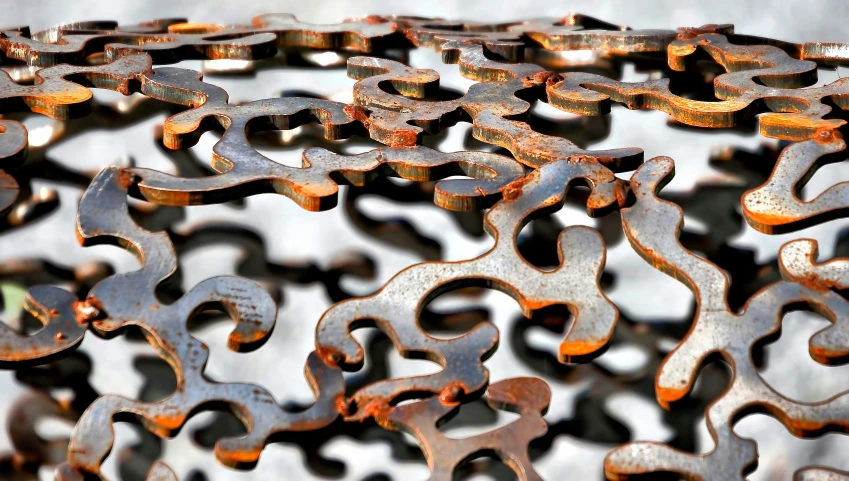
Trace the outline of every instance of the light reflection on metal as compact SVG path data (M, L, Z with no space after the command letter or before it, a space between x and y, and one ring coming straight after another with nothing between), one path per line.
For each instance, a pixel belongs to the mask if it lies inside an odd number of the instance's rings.
M255 65L253 61L249 60L217 59L215 60L207 60L203 62L203 72L207 74L236 73L248 73L253 71Z
M333 65L339 65L344 59L342 56L335 52L329 51L320 52L312 53L305 54L305 58L311 61L320 66L325 67Z
M54 139L60 136L64 126L59 122L53 122L55 123L39 126L28 130L28 143L30 148L37 147L42 147L50 143Z

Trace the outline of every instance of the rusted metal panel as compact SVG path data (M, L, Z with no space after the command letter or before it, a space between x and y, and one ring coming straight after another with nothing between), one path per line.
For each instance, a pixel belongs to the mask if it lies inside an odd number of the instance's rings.
M163 19L128 27L111 22L81 22L32 33L25 27L2 30L0 46L5 58L26 63L32 70L11 64L0 75L0 114L27 110L61 120L86 116L92 109L91 87L140 95L171 106L160 133L165 148L178 151L194 146L205 131L220 131L209 170L187 178L133 166L105 168L95 176L77 181L88 186L79 205L76 236L83 245L118 244L138 258L140 270L118 274L99 268L54 276L90 286L84 299L60 287L34 284L27 293L26 308L45 328L27 336L0 324L0 363L9 369L67 358L89 330L108 339L135 325L176 373L176 391L153 403L107 393L72 407L35 397L15 406L22 421L13 435L18 457L0 459L0 467L29 480L26 462L55 462L57 449L34 433L36 417L61 416L77 422L57 479L69 481L97 477L114 441L113 423L134 416L159 437L172 436L197 411L224 408L234 412L247 430L245 436L221 438L214 447L217 460L242 470L256 464L265 445L281 433L319 431L335 424L373 419L386 429L410 431L420 442L434 479L450 479L459 465L481 454L499 457L523 480L539 479L527 450L530 443L546 434L550 387L538 378L513 378L490 384L486 361L500 343L498 328L485 322L450 340L432 336L421 326L428 304L443 293L472 287L501 290L514 298L528 318L552 306L566 306L573 317L556 355L561 364L583 363L602 354L616 333L652 345L659 337L627 324L600 287L607 249L599 231L570 225L556 234L557 266L545 271L522 254L518 233L534 218L561 209L571 186L589 187L583 202L590 217L620 216L622 231L635 251L653 266L690 287L698 303L690 330L664 360L653 363L657 402L668 410L690 393L703 364L718 355L732 367L732 384L705 411L715 450L698 456L659 443L633 442L612 449L603 466L609 480L661 473L708 481L740 479L757 463L757 444L734 433L734 422L750 412L767 412L800 438L849 429L846 393L818 403L799 402L777 393L758 373L752 350L780 332L782 313L792 308L808 307L833 322L810 340L810 355L823 365L849 362L849 259L816 262L816 241L797 238L782 247L778 267L784 279L757 290L739 311L729 305L730 279L722 268L687 249L679 238L684 217L681 207L657 196L675 172L672 158L646 159L638 146L590 151L563 137L535 131L528 121L533 101L583 116L605 116L613 103L665 112L677 123L706 128L734 128L757 121L763 136L787 141L768 180L739 197L743 216L750 225L765 233L788 232L846 215L845 184L834 185L811 202L802 201L797 194L821 164L842 160L844 120L839 109L849 108L849 83L844 79L815 88L817 67L849 64L846 44L799 44L737 34L730 24L671 30L636 30L580 15L490 25L398 16L369 16L333 25L309 25L283 13L255 17L250 25L224 26ZM191 249L202 238L235 235L215 228L183 236L142 226L162 219L131 214L130 197L174 207L228 202L263 193L279 193L310 212L335 208L340 184L387 190L386 177L438 184L413 196L454 212L478 212L494 247L476 258L453 262L429 261L401 270L373 295L354 297L338 284L342 274L373 275L371 259L353 256L325 269L310 264L281 266L245 261L245 275L322 283L335 302L315 325L315 349L305 361L304 374L313 390L316 403L302 411L285 411L264 386L209 380L203 375L210 349L189 332L189 321L208 306L220 308L235 322L227 347L238 352L259 349L275 329L276 301L259 283L237 276L211 277L168 304L157 297L157 288L177 271L177 253ZM352 104L317 97L280 97L232 105L227 92L191 70L158 66L190 58L248 60L271 58L280 50L307 48L373 54L347 58L347 75L355 80ZM378 326L403 356L434 360L442 369L428 376L379 378L347 393L342 371L360 371L366 353L351 331ZM18 120L0 119L0 210L17 209L8 226L23 224L51 206L47 198L18 199L28 175L16 175L28 152L27 131ZM627 83L588 71L603 59L636 60L664 60L670 72L697 73L705 58L724 71L712 79L712 99L696 99L674 93L669 78ZM385 145L358 154L340 155L317 145L303 150L301 167L285 166L262 155L249 141L251 133L292 129L318 123L316 143L362 136ZM494 408L517 411L522 416L511 424L460 442L440 434L436 424L462 404L482 397ZM386 49L432 48L475 84L452 99L439 98L439 74L392 59ZM481 151L441 152L419 144L459 122L470 122L474 139L505 149L510 155ZM849 474L808 466L795 474L798 480L849 479ZM7 265L5 272L39 279L40 264ZM592 49L588 62L557 61L556 53ZM147 479L176 479L169 467L157 461ZM548 51L546 65L522 62L530 49ZM236 233L249 251L263 253L262 243ZM604 394L616 389L617 380L599 384ZM373 232L403 232L398 225ZM615 175L636 170L627 182Z

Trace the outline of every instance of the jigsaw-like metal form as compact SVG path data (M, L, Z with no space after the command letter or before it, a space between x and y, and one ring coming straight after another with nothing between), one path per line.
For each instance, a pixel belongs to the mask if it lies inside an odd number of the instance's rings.
M741 198L742 209L747 222L757 230L767 233L783 233L800 229L842 216L849 205L845 200L846 183L840 183L832 186L812 200L804 201L798 197L800 193L818 167L830 162L837 162L843 160L845 142L838 131L821 130L816 138L789 145L781 153L772 174L764 184L745 193Z
M423 308L440 294L467 286L487 287L503 291L515 299L526 314L551 305L567 305L576 318L560 349L560 358L565 361L599 354L612 334L618 314L616 309L600 290L598 283L604 263L604 247L600 235L591 228L575 227L564 230L558 240L560 266L547 273L531 265L517 251L515 240L522 227L536 212L557 210L562 204L569 185L579 181L590 185L593 191L587 206L589 213L599 213L616 206L622 195L614 175L598 163L561 161L549 164L504 189L505 199L494 206L485 216L485 228L497 242L490 251L476 259L453 263L427 263L415 265L399 273L373 296L350 300L334 305L324 314L316 329L316 345L344 367L355 369L364 362L364 351L349 332L355 328L375 324L390 336L401 354L410 357L426 357L442 365L444 369L436 374L415 378L386 380L366 387L354 394L346 417L361 419L402 399L405 394L423 392L439 393L442 399L453 402L475 394L485 387L488 373L482 363L491 353L498 341L497 329L489 324L482 324L460 337L448 340L436 339L420 330L418 317Z
M831 289L845 288L846 260L838 259L825 264L815 264L816 242L802 239L785 244L780 253L782 273L787 280L770 285L756 293L739 313L730 311L726 299L729 286L727 275L713 264L684 249L677 236L683 222L683 214L679 206L656 198L657 193L673 174L673 161L668 158L655 158L640 167L631 179L631 187L637 198L635 205L622 211L623 227L634 249L651 264L686 284L697 298L697 313L689 333L659 367L656 382L658 402L667 407L684 397L692 388L700 367L712 357L719 356L733 368L733 378L727 391L707 409L708 426L717 447L705 456L684 453L659 444L635 443L615 449L605 460L605 471L609 479L627 479L630 474L669 473L706 480L741 479L757 465L756 443L738 436L733 430L734 421L752 412L766 412L774 416L796 435L809 436L832 429L845 430L849 420L846 416L846 393L818 403L805 403L792 400L776 392L762 378L752 360L752 348L780 334L782 313L808 306L834 323L810 339L810 355L823 364L845 363L849 358L849 302ZM808 475L806 467L799 475Z
M226 405L251 429L248 437L219 441L216 455L223 463L233 466L255 463L267 439L275 432L316 429L334 421L338 414L335 406L344 390L341 371L325 362L319 354L312 354L307 362L306 373L317 394L317 402L311 410L289 414L278 406L271 394L258 385L210 382L202 374L208 355L208 348L189 334L186 324L191 315L207 306L216 305L234 319L236 327L229 336L228 345L233 350L244 351L259 348L272 332L276 316L276 308L268 293L257 284L238 277L216 277L204 281L171 305L164 305L156 298L155 287L177 268L172 244L165 233L152 233L136 225L128 214L126 204L128 176L119 169L105 169L94 180L81 201L78 227L79 237L89 244L122 241L141 260L142 270L113 276L102 281L91 290L87 302L92 308L108 313L107 318L93 322L92 327L104 335L115 335L120 329L130 325L141 326L148 340L178 372L178 388L170 397L155 403L144 403L117 396L102 396L88 409L78 423L69 450L69 462L60 474L64 479L75 479L84 473L99 474L101 461L112 447L111 420L132 414L144 419L147 428L161 435L175 432L194 411L205 406ZM132 301L120 294L128 290L138 293Z
M278 48L295 47L353 49L367 52L389 42L396 36L397 24L373 17L332 25L313 25L300 22L291 14L268 14L255 17L250 25L229 27L211 24L188 23L185 19L162 19L122 28L114 22L86 22L62 26L31 34L28 28L8 29L1 33L0 46L8 57L37 66L49 66L61 63L81 64L91 55L102 53L107 61L135 52L147 52L157 64L172 63L191 58L251 60L273 56Z
M228 410L245 430L209 443L221 464L242 469L254 467L268 442L335 431L356 421L409 432L418 439L434 480L449 480L463 464L483 455L499 458L522 480L540 480L529 448L536 439L550 448L552 433L543 417L552 393L544 380L517 376L491 385L487 360L498 346L500 331L477 309L437 313L428 306L443 294L469 288L495 289L512 296L526 317L563 307L564 336L557 351L558 376L595 382L597 390L582 402L597 402L639 381L642 394L652 386L646 371L629 381L588 368L566 367L601 356L615 335L629 341L659 344L668 326L623 321L601 286L608 242L624 233L634 250L654 266L690 287L697 301L691 327L676 330L674 350L652 346L657 401L668 410L690 393L702 366L721 358L732 368L731 384L705 411L715 450L699 456L660 443L632 442L612 449L600 469L610 480L665 473L704 481L741 479L757 465L757 444L734 433L734 423L751 412L768 412L799 438L849 430L849 396L845 393L817 403L795 401L776 392L759 374L755 351L781 334L781 316L790 309L811 308L833 323L810 339L810 355L823 365L849 362L849 259L816 262L816 242L803 238L786 243L766 272L744 253L728 254L727 238L736 230L738 197L744 220L762 233L785 233L841 217L849 213L845 184L834 185L809 202L798 195L820 165L844 160L849 87L845 78L817 87L817 69L849 65L849 45L833 43L795 43L737 34L730 24L668 30L635 30L581 15L493 24L398 16L370 16L331 25L307 25L286 14L266 14L244 25L197 24L174 18L121 27L115 22L77 22L34 33L25 27L0 30L0 115L0 159L0 233L36 221L59 202L33 194L32 179L64 180L86 190L78 208L76 236L83 245L117 244L137 257L140 270L118 273L100 262L87 273L37 260L5 262L0 276L29 288L23 308L45 326L37 332L18 332L0 323L0 367L14 369L67 357L89 331L106 340L137 327L175 374L176 389L159 402L107 393L66 406L46 396L25 399L12 414L24 420L12 434L15 453L0 459L0 472L31 480L34 465L59 463L57 478L66 481L98 478L115 439L113 423L136 420L158 437L173 437L197 411ZM538 102L572 114L597 117L610 113L612 103L666 112L672 121L692 127L749 129L757 118L761 135L783 141L771 163L745 179L745 188L700 184L692 193L667 197L700 211L715 231L681 240L683 209L657 196L674 172L673 160L660 156L645 162L639 146L594 151L589 144L608 133L585 133L566 139L558 125L535 114ZM255 194L279 193L309 212L336 208L340 186L352 186L345 200L350 219L367 234L429 260L403 269L371 295L356 297L343 285L342 276L372 277L380 260L354 254L322 268L315 264L267 262L266 246L275 241L246 228L219 224L175 230L184 206L239 202ZM190 332L189 324L210 311L223 311L236 323L227 344L234 352L260 349L276 324L280 282L321 283L334 304L315 322L315 349L306 357L304 373L316 400L304 409L286 409L265 387L245 382L215 382L204 375L210 349ZM133 164L84 173L53 165L44 150L60 133L32 149L19 112L42 114L62 122L91 115L90 125L112 129L135 121L96 104L90 87L146 98L140 117L168 113L154 138L173 153L177 175ZM224 90L193 70L160 66L188 59L237 60L273 69L287 55L306 57L335 51L327 65L346 66L354 81L351 104L306 92L237 104ZM451 212L467 234L491 236L492 248L477 257L445 263L438 245L409 225L374 220L356 210L356 198L372 193L407 202L430 202ZM187 292L162 285L177 272L179 254L218 241L235 244L244 251L235 275L208 278ZM374 367L353 382L342 371L361 371L368 354L352 331L374 326L384 333L383 355L393 348L404 357L433 360L441 369L431 374L398 376ZM464 404L483 398L494 408L519 412L515 422L461 441L441 434L437 425ZM265 157L255 142L259 133L300 129L309 130L298 168ZM438 72L406 65L410 48L431 48L473 83L464 93L440 89ZM428 143L459 122L471 124L469 139L494 151L441 152ZM528 223L560 210L566 201L580 204L591 218L611 215L600 230L542 219L523 235ZM78 421L66 450L39 437L33 424L46 415ZM211 169L197 165L190 149L210 130L222 135L212 148ZM849 473L810 465L795 472L797 481L849 479ZM620 71L624 61L655 71L649 81L629 82L604 75ZM149 480L177 480L170 467L156 460L147 475ZM372 139L367 151L337 149L338 142L357 136ZM469 327L450 339L434 335L428 327L438 324ZM711 211L703 196L721 193L721 211ZM588 60L571 60L566 53L591 50ZM691 446L693 420L686 419L686 442ZM628 182L615 175L636 170ZM86 129L68 123L71 134ZM568 123L584 130L584 119ZM583 409L597 418L602 409Z
M684 30L676 41L670 43L667 50L669 67L675 70L685 70L688 56L702 49L729 73L717 76L714 82L716 96L723 101L704 102L683 98L672 93L666 80L637 83L623 83L588 74L567 74L562 80L554 79L547 88L551 103L561 109L587 115L597 115L609 112L611 100L623 103L630 108L651 108L667 112L677 121L690 125L705 127L732 127L765 111L759 118L761 134L768 137L798 141L811 138L823 130L834 130L845 122L838 119L823 119L833 110L824 100L830 101L842 108L849 108L846 83L842 79L824 87L800 89L815 84L817 63L809 60L799 60L777 47L766 45L735 45L719 33L710 33L710 29L722 32L727 29L706 27L700 29Z
M393 408L387 414L377 414L378 422L389 429L407 431L418 439L426 455L433 479L450 479L459 464L484 454L496 455L513 469L521 481L542 480L534 470L527 453L529 443L546 433L547 426L542 416L548 408L550 393L548 385L542 380L535 378L514 378L495 383L488 387L485 394L486 401L494 409L503 409L518 412L522 417L510 424L475 437L459 440L448 438L437 429L438 423L460 406L457 402L448 402L438 397Z

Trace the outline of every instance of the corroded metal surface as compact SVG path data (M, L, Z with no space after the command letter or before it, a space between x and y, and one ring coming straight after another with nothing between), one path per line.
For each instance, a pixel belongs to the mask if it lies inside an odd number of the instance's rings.
M61 26L48 30L31 34L28 28L9 29L0 34L3 51L11 58L23 61L30 65L47 66L62 63L80 63L92 54L103 53L107 61L138 51L150 54L157 63L173 63L186 58L231 59L252 59L273 56L278 48L291 47L332 48L352 48L362 51L370 51L375 43L393 36L398 27L392 22L387 22L374 17L332 25L310 25L297 21L294 16L285 14L268 14L255 17L249 25L232 27L210 24L187 23L184 19L161 19L134 26L120 27L114 22L90 22Z
M527 481L542 479L534 470L527 453L529 443L546 433L547 426L542 416L548 407L550 400L549 388L545 382L536 378L513 378L490 385L484 396L488 404L494 408L514 411L521 414L521 418L507 425L479 436L458 440L445 437L437 428L437 423L460 405L437 397L393 408L386 414L377 414L378 423L388 428L407 431L418 439L428 456L428 463L433 479L449 479L460 463L481 453L493 452L512 468L520 480Z
M757 444L733 431L735 423L751 413L768 413L798 438L849 431L849 391L817 402L800 402L778 392L759 374L760 348L780 336L784 312L809 308L832 322L810 339L810 357L825 366L849 363L849 257L818 261L816 240L790 239L767 265L726 242L746 223L765 234L787 233L847 215L846 185L835 184L810 201L800 194L819 166L844 160L849 84L844 79L816 87L818 70L849 64L849 47L843 44L796 43L737 34L731 24L637 31L582 15L492 24L397 16L370 16L331 25L307 25L286 14L265 14L244 25L195 24L175 17L125 27L109 21L72 23L33 33L26 26L1 31L0 114L0 232L32 224L60 207L54 191L37 192L33 184L42 178L83 189L74 232L55 232L85 245L116 244L135 256L141 268L117 271L107 264L85 261L68 268L37 258L3 261L0 278L27 289L19 329L0 323L0 367L13 369L38 389L20 398L9 415L14 453L0 457L0 473L31 480L41 466L57 466L57 480L104 478L103 466L116 438L113 422L135 421L160 438L173 437L199 411L229 411L243 430L233 433L213 422L215 458L226 467L251 469L268 443L289 439L315 449L340 432L364 437L367 427L412 433L435 480L449 479L476 457L500 458L522 481L540 479L533 447L549 448L562 431L610 444L601 403L620 392L654 393L676 435L667 443L618 439L598 470L611 479L667 474L706 481L741 479L758 465ZM336 208L341 185L346 187L344 210L364 236L422 258L363 295L346 281L376 278L381 258L361 252L344 253L325 263L274 261L268 255L276 240L227 222L182 226L187 206L223 204L236 208L249 196L271 193L283 195L308 212ZM210 349L191 329L223 313L235 323L226 344L234 352L256 351L268 342L277 323L284 285L315 284L335 303L315 319L296 319L314 329L314 345L302 365L315 402L292 409L261 385L243 380L219 382L206 375ZM680 127L751 129L757 121L761 136L782 141L752 154L730 152L713 159L734 180L699 182L691 193L658 197L675 172L672 158L646 160L639 145L597 150L588 147L611 129L603 120L549 120L539 114L540 102L569 114L603 119L613 105L663 111ZM634 320L604 292L607 246L622 237L652 266L688 286L697 301L691 322L677 326ZM63 367L87 334L110 340L137 328L175 376L175 385L155 401L147 388L136 398L93 390L87 379L91 367ZM526 316L511 335L512 349L546 377L593 384L575 410L588 418L573 425L542 417L552 400L551 386L541 378L514 377L491 384L489 362L503 335L482 310L466 307L446 312L431 306L442 295L476 295L486 288L508 294ZM87 173L55 164L45 148L85 130L84 126L112 130L163 114L168 118L153 132L174 169L129 161ZM353 83L349 103L303 91L238 104L210 78L287 65L345 67ZM492 242L484 254L445 262L441 245L410 222L373 217L356 199L369 195L446 209L465 234ZM207 278L186 291L179 287L179 261L216 242L237 248L241 256L232 275ZM458 441L437 429L446 418L481 398L492 408L517 412L520 418L488 432ZM436 71L407 65L407 49L430 48L472 83L464 93L445 90ZM596 364L612 344L639 345L649 360L625 376ZM405 358L430 360L439 367L429 374L399 375L367 363L393 349ZM459 122L471 124L466 150L442 152L432 142ZM260 150L277 133L287 147L304 147L297 166L276 162ZM69 439L44 439L35 425L48 416L77 423ZM561 334L555 354L530 346L526 331L538 324ZM719 359L730 366L731 378L724 392L693 393L697 378L714 387L720 382L708 367ZM563 226L552 215L568 204L578 205L599 227ZM796 480L849 480L849 474L828 467L804 466L795 473ZM693 424L704 410L714 450L694 455ZM54 118L46 139L36 141L21 120L32 113ZM200 166L191 150L207 131L217 133L209 166ZM241 61L232 70L209 63L204 72L160 65L197 59ZM133 96L108 108L94 100L93 87ZM169 465L149 459L147 479L178 479ZM649 81L620 81L625 62L652 72ZM707 223L707 233L682 235L685 212ZM376 326L388 339L362 343L353 332ZM71 388L72 401L54 399L50 388ZM269 368L278 373L302 368L287 361ZM432 332L433 326L458 331L450 338ZM566 55L591 50L583 61Z
M136 225L128 215L126 207L126 175L116 168L101 171L83 197L78 225L79 236L88 242L108 241L110 237L128 242L144 265L140 271L108 278L93 287L86 302L95 308L109 313L109 318L92 323L93 328L107 335L128 325L139 325L164 358L179 368L178 388L172 396L157 403L143 403L116 396L104 396L95 401L79 421L69 449L69 464L73 469L97 473L100 461L111 449L111 425L99 422L122 413L130 413L146 418L148 428L162 435L174 432L199 405L221 402L240 414L246 423L254 428L247 438L221 440L216 449L218 460L232 466L255 463L267 438L278 431L317 429L333 421L338 415L335 407L344 388L340 369L326 364L319 355L311 355L304 370L319 397L312 410L292 414L281 411L269 393L257 385L211 383L202 376L209 349L189 334L186 323L191 314L209 304L219 304L237 323L228 340L228 347L239 352L261 347L273 329L276 315L273 301L259 285L237 277L216 277L204 281L172 305L161 305L154 293L155 286L174 272L176 262L172 246L164 233L151 233ZM133 300L122 296L129 288L138 294ZM60 475L72 480L77 473L68 471ZM179 325L174 319L184 320Z
M616 205L618 185L612 173L595 163L562 161L547 165L504 189L505 199L494 206L485 216L485 228L496 240L495 246L480 258L454 263L420 263L399 273L373 296L345 301L334 305L322 316L316 328L316 345L343 367L355 368L363 363L363 349L350 334L351 330L370 322L377 324L391 337L397 349L405 356L426 356L445 367L437 374L416 378L387 380L367 386L353 395L346 417L361 419L397 400L408 392L432 392L449 402L472 395L485 387L489 375L482 363L491 353L498 341L498 332L491 324L482 324L460 337L448 340L434 338L421 330L417 317L427 303L439 294L465 287L486 287L501 290L517 300L526 314L555 304L568 306L576 318L560 349L560 359L565 360L597 355L608 342L617 318L617 310L599 289L598 282L604 262L604 246L599 234L592 229L575 226L562 232L558 240L558 255L562 264L552 271L545 272L527 263L516 250L515 239L525 220L537 211L558 209L562 204L568 185L580 179L594 188L587 207L592 212L599 212Z
M815 241L799 240L785 244L781 251L782 274L787 280L770 285L750 298L742 312L734 313L729 309L726 298L729 285L727 275L713 264L702 259L682 247L677 236L684 217L680 208L657 198L656 194L673 174L673 161L668 158L655 158L640 167L631 179L631 186L637 198L636 204L623 211L623 227L632 245L649 263L687 285L697 298L698 311L687 337L672 351L659 368L656 381L658 403L668 406L681 399L692 389L699 367L712 355L720 355L735 370L731 385L707 410L708 423L716 448L705 456L684 453L659 444L635 443L618 448L609 454L605 462L605 471L609 479L626 479L630 474L671 473L708 480L741 478L757 461L756 445L753 441L742 438L733 431L733 424L740 416L753 411L767 411L782 422L789 431L799 436L811 436L829 429L845 430L849 420L845 416L846 393L819 403L804 403L792 400L774 391L762 378L752 360L752 348L780 331L781 315L788 309L808 306L832 322L832 326L816 334L810 341L810 354L816 361L826 364L845 363L849 355L848 332L849 302L830 288L845 288L845 280L834 276L846 260L836 260L822 267L814 265Z

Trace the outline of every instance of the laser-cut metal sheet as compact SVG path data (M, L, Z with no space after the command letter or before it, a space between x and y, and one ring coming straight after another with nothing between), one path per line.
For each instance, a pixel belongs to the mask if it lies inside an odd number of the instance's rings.
M645 395L649 372L620 377L595 366L571 367L601 356L615 337L647 345L658 404L674 412L692 390L701 367L720 357L731 367L731 384L704 410L715 450L695 455L661 443L634 441L613 448L600 469L610 480L663 473L704 480L741 479L757 465L757 445L733 431L736 421L753 412L767 412L797 438L849 428L845 392L819 402L796 401L777 392L758 372L757 348L780 335L781 317L789 309L810 308L833 323L810 338L810 356L823 365L849 362L848 259L817 260L817 241L797 238L783 245L776 261L755 265L754 256L730 252L726 241L740 220L726 198L739 198L743 219L762 233L786 233L845 216L844 184L835 184L810 202L799 194L819 166L844 160L848 93L845 78L817 87L817 69L847 65L849 48L837 43L796 43L735 33L732 24L641 31L580 15L493 24L398 16L369 16L330 25L307 25L286 14L265 14L244 25L195 24L174 17L124 27L112 21L70 23L31 34L27 27L1 29L0 115L0 157L0 211L10 211L0 233L36 220L54 204L30 194L35 177L62 177L80 187L90 183L79 205L76 237L85 245L118 244L139 259L140 270L116 273L102 264L87 273L32 259L3 263L0 276L28 287L24 308L45 326L36 332L0 326L0 367L15 369L69 357L88 331L107 340L135 325L177 376L174 391L157 402L109 394L72 407L34 398L18 406L25 437L13 436L16 454L0 459L0 470L25 479L34 473L21 460L53 465L58 459L35 431L33 418L50 415L78 419L58 480L103 478L103 464L115 440L114 423L135 419L159 438L173 437L195 412L224 408L234 413L245 432L211 441L218 462L241 470L255 467L266 444L302 434L332 433L356 421L412 432L435 479L450 479L463 464L480 455L502 459L521 479L541 479L533 466L535 448L550 449L562 426L551 429L543 416L552 391L543 379L515 377L489 385L488 358L496 351L501 333L478 308L432 311L428 305L453 290L482 288L500 290L512 297L530 323L560 307L564 333L556 355L556 378L595 383L582 403L600 403L634 384ZM750 191L700 184L691 194L666 197L703 212L705 200L687 197L722 193L721 212L703 216L718 231L679 240L684 216L680 206L657 196L674 172L673 160L662 156L644 162L640 146L592 150L593 136L571 141L534 113L540 102L581 117L607 115L613 103L666 112L680 127L750 129L757 119L761 136L782 140L771 176L760 168ZM340 278L372 276L380 260L351 255L330 264L267 262L266 246L274 242L246 229L219 224L177 230L183 206L238 202L261 193L281 193L309 212L335 208L340 186L351 186L345 207L364 232L429 261L405 267L373 294L355 297ZM235 352L260 349L275 327L280 282L321 283L333 304L315 323L315 344L303 371L316 400L292 411L263 386L240 381L214 382L203 375L210 349L190 332L190 322L219 309L236 322L227 344ZM96 174L49 168L44 145L54 142L58 131L28 160L28 131L13 113L28 112L109 129L134 122L132 115L109 117L94 100L91 87L147 97L143 115L169 115L151 138L173 151L176 175L132 164L108 167ZM187 59L246 61L268 59L280 54L306 57L332 53L325 65L346 67L354 82L350 104L309 92L232 104L228 93L193 70L159 66ZM602 280L612 225L648 263L690 287L697 302L690 329L619 319L619 309L606 297ZM450 212L467 233L488 233L494 245L476 258L443 261L436 242L411 226L392 226L356 212L355 199L370 192L404 202L430 202ZM175 274L179 255L218 240L245 251L236 276L213 276L186 292L162 284ZM494 408L518 411L520 419L461 442L438 431L439 422L460 406L483 398ZM438 363L439 371L420 375L399 375L373 367L361 372L369 354L351 332L376 326L388 337L383 350ZM294 138L307 129L300 167L283 165L260 153L255 134L282 131ZM410 48L430 48L473 84L464 92L441 89L439 72L408 65ZM609 216L599 229L540 220L528 234L523 227L560 209L568 201L585 207L589 217ZM495 150L443 152L433 140L460 122L471 123L471 137ZM211 168L197 166L191 149L209 130L222 135L212 148ZM793 475L798 480L848 479L849 475L836 469L806 465ZM626 61L653 72L648 81L630 82L615 78ZM176 480L177 474L162 461L143 460L150 479ZM365 151L336 148L357 135L384 144ZM582 408L587 424L609 422L602 410ZM680 410L691 417L707 403L701 398ZM434 325L461 331L451 338L431 334ZM564 54L587 50L591 60L570 62ZM657 346L670 331L677 346L669 350ZM691 441L693 423L672 423ZM346 381L342 371L357 372L360 379ZM233 71L249 71L253 64L237 63ZM730 259L753 264L729 267ZM634 171L628 182L615 175Z
M810 341L810 355L819 362L826 364L845 363L849 354L847 323L849 302L831 289L844 287L845 279L834 276L846 260L834 260L822 267L814 264L815 242L803 239L787 243L781 250L782 273L787 280L770 285L756 293L738 314L729 310L726 298L729 286L727 275L715 266L683 248L677 238L683 216L679 207L657 198L656 193L671 177L674 162L668 158L655 158L643 165L631 178L631 186L637 198L636 204L623 211L623 227L632 245L651 264L686 284L696 294L698 310L689 334L670 354L659 368L656 382L658 402L667 407L684 397L692 388L699 368L711 354L721 355L733 368L734 376L730 386L707 410L708 423L716 448L706 455L688 454L656 443L632 443L613 450L605 460L605 473L609 479L626 479L631 475L650 473L673 473L707 480L740 479L755 465L757 458L756 444L751 440L742 438L733 431L733 424L739 417L754 411L766 411L778 419L790 431L798 436L811 436L829 429L846 429L845 393L818 403L804 403L792 400L776 392L762 379L753 362L751 351L756 343L780 331L781 314L787 309L808 306L832 322L832 326L817 333ZM815 475L816 470L805 468L796 473L802 477Z
M250 25L236 26L190 23L180 19L164 19L127 27L117 27L116 22L101 22L73 24L33 34L27 28L9 29L0 34L0 47L6 56L37 66L49 66L61 63L81 64L92 54L103 53L106 60L111 61L129 53L144 52L152 56L157 64L172 63L191 58L252 60L273 56L279 47L350 48L361 51L370 51L382 42L392 47L397 27L393 22L385 22L376 17L354 20L334 25L311 25L297 21L294 16L286 14L266 14L255 17Z
M802 89L815 83L817 62L793 58L780 48L768 45L734 45L722 34L705 32L710 27L682 33L667 49L669 67L674 70L685 70L687 57L702 49L728 72L715 78L715 95L721 101L697 101L675 95L670 91L668 79L638 83L622 83L591 74L565 74L562 79L552 79L547 89L551 103L564 110L586 115L598 115L608 112L610 100L623 103L629 108L647 108L665 111L679 122L700 127L733 127L765 111L758 119L762 136L799 141L819 136L822 131L831 131L842 126L845 121L838 119L824 119L833 108L822 100L829 100L842 109L847 108L846 82L842 79L822 87Z
M392 408L388 414L378 414L378 422L390 429L404 430L419 439L427 456L433 479L449 479L459 464L468 458L484 452L493 452L512 468L520 480L525 481L542 479L534 470L527 454L528 444L545 433L547 426L542 417L548 406L550 398L549 386L538 378L514 378L491 384L485 394L486 401L494 408L518 411L522 417L510 424L475 437L457 440L446 437L436 429L437 421L450 414L451 409L458 407L437 397Z
M69 464L59 470L63 479L76 479L84 472L98 474L101 461L112 446L112 422L102 424L103 419L111 420L116 414L131 413L144 418L148 428L163 436L178 429L193 410L205 404L216 403L232 404L253 429L248 437L220 441L216 450L218 459L231 466L255 463L267 438L276 431L314 429L330 423L339 415L335 406L343 388L341 370L327 365L317 353L308 359L306 372L320 398L313 409L298 413L285 413L262 387L245 384L214 384L202 376L209 349L190 335L185 324L193 312L210 303L220 304L236 320L236 327L229 336L228 345L233 350L250 350L260 347L273 328L276 315L273 301L264 289L242 278L220 277L207 279L172 305L161 305L154 293L156 285L170 275L177 266L172 245L164 233L155 234L138 227L127 214L125 177L119 169L106 169L94 180L81 201L78 223L80 238L92 243L123 239L143 262L142 270L105 279L93 288L86 302L96 309L108 312L110 316L94 323L93 328L106 334L129 325L138 325L165 359L179 367L178 388L171 396L157 403L146 403L116 396L104 396L95 401L79 421L69 449ZM135 301L128 301L119 294L127 289L139 293ZM165 472L168 468L157 464L154 469ZM174 318L182 320L182 324L174 324Z

